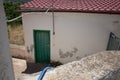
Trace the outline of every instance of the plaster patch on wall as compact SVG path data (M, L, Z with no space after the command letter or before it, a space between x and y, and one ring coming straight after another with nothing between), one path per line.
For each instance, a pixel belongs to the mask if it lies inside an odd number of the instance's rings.
M30 46L31 53L33 53L34 45L32 43Z
M27 52L32 54L33 53L34 45L32 44L29 46L27 46Z
M59 52L60 58L62 58L73 57L75 53L76 54L78 51L79 50L75 47L74 46L73 50L65 52L64 52L60 49L59 48Z
M79 60L84 57L86 57L90 55L91 54L86 54L82 56L77 56L76 59Z
M30 53L30 50L28 45L27 48L27 52Z
M79 60L82 58L79 56L77 56L76 59Z

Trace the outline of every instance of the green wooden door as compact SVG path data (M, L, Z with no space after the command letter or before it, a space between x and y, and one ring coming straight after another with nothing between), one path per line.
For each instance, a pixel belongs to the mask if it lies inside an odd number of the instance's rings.
M34 39L35 53L35 58L36 62L50 62L50 31L44 31L38 30L34 30Z

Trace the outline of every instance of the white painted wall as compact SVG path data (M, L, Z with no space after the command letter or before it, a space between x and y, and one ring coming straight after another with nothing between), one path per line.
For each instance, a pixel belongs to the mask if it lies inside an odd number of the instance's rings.
M52 14L50 13L44 14L46 13L32 12L30 13L23 13L23 22L25 37L25 43L26 47L29 46L34 45L33 36L33 29L44 30L50 30L51 32L51 60L53 60L60 61L64 63L79 59L83 57L97 52L106 50L107 45L109 37L109 34L111 31L117 34L118 35L120 35L120 16L118 15L101 14L77 13L72 13L56 12L55 15L55 35L52 35L53 28L52 25ZM33 54L34 52L35 51L30 52ZM58 55L61 54L63 55Z

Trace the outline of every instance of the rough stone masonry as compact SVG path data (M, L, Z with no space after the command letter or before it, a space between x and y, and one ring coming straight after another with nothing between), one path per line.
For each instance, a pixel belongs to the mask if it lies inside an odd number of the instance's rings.
M105 52L100 52L87 57L83 58L82 59L78 61L74 61L70 63L66 64L63 65L56 68L54 68L50 70L47 71L43 79L44 80L120 80L120 51L103 51ZM22 80L28 80L29 77L29 80L37 80L38 75L33 75L35 76L28 76Z

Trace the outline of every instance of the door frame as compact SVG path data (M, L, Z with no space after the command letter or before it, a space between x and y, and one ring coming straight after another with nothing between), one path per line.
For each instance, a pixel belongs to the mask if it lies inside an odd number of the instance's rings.
M35 32L38 31L49 32L50 44L50 49L49 53L50 57L50 61L49 62L51 61L51 31L49 30L38 30L34 29L33 32L33 36L34 40L33 38L34 46L34 59L36 64L37 62L36 56L37 56L36 52L35 48L36 50L35 41Z

